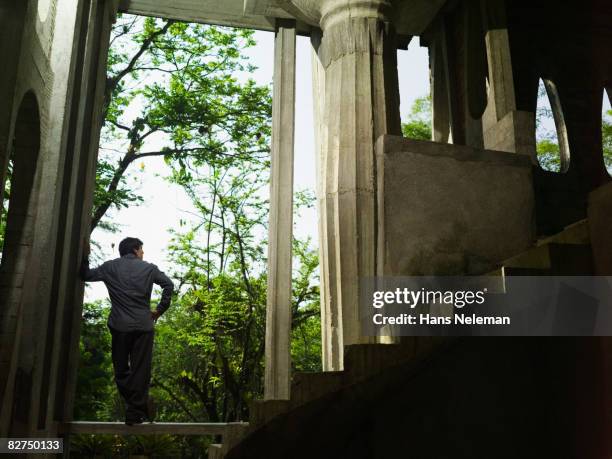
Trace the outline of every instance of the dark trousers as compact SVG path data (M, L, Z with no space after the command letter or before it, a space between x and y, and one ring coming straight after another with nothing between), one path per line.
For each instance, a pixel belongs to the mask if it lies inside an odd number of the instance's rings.
M154 331L143 331L121 332L110 328L112 337L112 358L116 383L119 392L126 403L126 419L136 419L149 415L147 408L149 387L151 375L151 366Z

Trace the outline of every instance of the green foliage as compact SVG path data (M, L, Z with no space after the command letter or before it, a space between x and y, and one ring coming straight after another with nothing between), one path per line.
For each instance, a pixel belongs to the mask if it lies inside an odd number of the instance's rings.
M71 456L78 458L102 457L107 458L121 456L120 452L122 448L123 438L111 435L100 435L80 434L70 436L71 446Z
M155 458L199 458L206 457L205 452L211 440L204 437L186 437L171 435L131 435L127 436L91 434L78 434L70 436L71 457L78 458L90 458L94 457L107 458L129 458L137 455Z
M408 117L408 121L402 125L402 132L405 137L417 140L431 140L432 136L431 119L432 117L431 96L425 96L415 100L411 108L411 112Z
M268 204L264 197L268 187L269 163L252 157L222 168L215 164L202 167L175 167L169 180L182 186L199 212L195 221L182 223L182 228L173 231L173 241L169 248L170 257L178 271L174 273L182 292L158 329L158 342L155 366L158 370L154 383L157 398L165 401L159 406L164 414L178 420L193 420L230 421L247 419L249 401L262 395L267 276L265 255L267 251L265 237L268 220ZM294 241L293 302L293 328L302 332L302 341L293 343L294 364L296 370L320 369L319 291L317 285L318 256L309 246L309 241ZM300 192L295 200L301 207L313 206L312 193Z
M99 419L112 420L112 413L117 405L114 391L113 374L110 353L111 349L109 332L106 326L109 310L109 305L102 302L84 303L83 308L80 342L80 358L77 385L79 394L75 401L74 414L75 419L82 419L86 420Z
M544 170L553 171L559 171L561 166L560 163L560 148L557 142L554 140L544 138L538 141L536 145L539 164Z
M4 192L2 198L2 202L0 208L0 261L4 243L4 239L6 228L6 224L11 192L11 183L13 167L13 161L9 160L6 177L4 184Z
M142 200L129 177L138 182L138 173L128 171L132 163L140 164L140 172L144 171L146 158L157 156L165 159L168 164L175 164L186 175L188 163L196 167L214 163L220 166L228 166L245 158L256 157L262 160L267 156L270 132L271 100L269 88L258 86L249 77L240 82L238 76L255 70L245 59L241 51L254 45L253 31L183 23L125 15L120 17L113 28L108 60L108 69L105 99L105 123L102 133L92 223L92 230L99 225L109 209L137 205ZM103 229L113 230L117 227L107 222Z

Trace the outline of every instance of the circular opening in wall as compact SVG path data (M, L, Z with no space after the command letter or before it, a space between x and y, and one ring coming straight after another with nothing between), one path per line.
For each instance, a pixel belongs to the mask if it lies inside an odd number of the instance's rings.
M41 22L44 22L47 18L49 11L51 0L38 0L38 16Z

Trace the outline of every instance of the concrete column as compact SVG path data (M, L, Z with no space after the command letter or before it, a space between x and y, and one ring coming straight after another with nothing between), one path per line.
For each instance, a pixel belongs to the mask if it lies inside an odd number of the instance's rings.
M115 20L118 8L118 0L91 0L88 14L82 18L86 33L86 44L78 58L81 65L76 83L72 119L69 127L66 160L69 166L68 185L65 189L61 217L62 233L58 235L58 255L62 261L61 267L58 271L52 304L55 311L52 347L47 351L50 356L51 374L42 376L49 379L48 387L42 391L46 396L46 423L51 426L54 421L71 421L76 387L84 285L78 274L82 257L82 245L84 238L89 236L100 131L104 122L103 109L108 50L112 25Z
M429 47L430 71L430 82L432 105L432 140L436 142L447 143L452 143L452 140L450 128L451 124L450 117L450 102L447 79L444 48L445 32L443 27L439 27L437 35L433 42Z
M537 165L535 139L532 134L535 130L535 114L517 110L512 59L505 14L505 0L493 0L489 2L482 2L488 65L489 85L488 105L483 116L483 134L484 148L526 154L532 157L532 162Z
M47 127L43 150L35 237L33 253L38 255L30 264L28 275L24 283L23 306L36 311L36 323L28 323L36 335L36 343L26 342L14 352L14 362L8 379L11 384L19 384L14 372L19 365L30 359L34 360L31 395L28 400L27 427L30 433L39 432L57 433L57 422L70 421L79 354L78 344L80 329L83 285L78 276L83 229L88 232L99 133L102 115L101 105L92 103L104 91L106 63L111 21L117 8L117 0L63 0L57 2L54 16L55 32L51 46L53 81L46 89L49 93L48 111L52 114ZM6 389L2 409L7 411L13 404L12 387ZM2 410L0 434L11 428Z
M293 192L295 89L295 59L296 33L294 21L278 21L276 26L275 41L271 167L270 215L269 224L268 271L267 306L266 317L265 366L264 398L268 400L284 400L290 398L290 351L292 299L291 290L292 258Z
M510 112L516 110L516 106L512 63L509 39L505 14L505 0L494 0L489 2L483 2L482 13L484 19L485 37L489 70L490 86L489 105L494 111L496 120L501 120Z
M320 280L321 330L321 338L323 345L323 349L328 349L331 345L332 327L338 328L338 324L331 321L333 317L328 309L330 293L330 286L328 282L328 264L322 260L328 260L330 251L326 228L326 210L324 206L326 175L325 161L327 149L327 130L324 121L325 86L325 70L319 57L318 53L321 43L322 33L318 29L311 32L312 56L312 74L313 108L315 135L315 159L317 180L316 187L319 241ZM322 352L322 362L323 368L330 368L330 362L328 362L329 353Z
M343 346L370 341L360 335L358 303L359 278L376 275L376 196L374 143L381 134L401 134L397 72L397 49L394 28L390 21L391 2L376 0L355 3L348 0L324 0L319 3L323 35L318 55L325 72L324 130L320 174L325 192L320 198L319 206L324 216L321 238L324 256L321 261L323 282L325 293L322 308L327 329L323 346L325 370L341 370L343 366Z

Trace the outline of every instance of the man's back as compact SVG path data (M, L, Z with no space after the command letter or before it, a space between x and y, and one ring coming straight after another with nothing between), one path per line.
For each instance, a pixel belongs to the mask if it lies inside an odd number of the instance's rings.
M169 307L173 286L169 278L158 269L156 265L144 261L131 253L107 262L95 269L84 268L83 276L85 281L103 281L108 289L112 307L108 322L108 326L114 330L126 332L131 331L148 331L153 329L154 321L151 315L150 305L153 283L160 285L163 289L162 298L156 310L161 314Z

